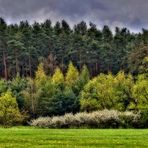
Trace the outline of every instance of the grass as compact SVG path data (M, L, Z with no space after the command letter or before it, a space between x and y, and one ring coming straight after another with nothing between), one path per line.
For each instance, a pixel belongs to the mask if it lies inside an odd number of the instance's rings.
M101 130L95 129L39 129L27 127L15 127L13 128L7 128L9 129L0 128L0 148L53 148L95 148L104 147L102 148L111 147L111 148L118 147L132 148L139 147L144 148L148 147L148 130L120 129L115 130L111 129L105 129Z

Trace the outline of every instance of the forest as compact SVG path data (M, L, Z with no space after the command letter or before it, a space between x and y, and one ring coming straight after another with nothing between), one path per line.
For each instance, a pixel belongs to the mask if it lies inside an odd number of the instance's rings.
M136 34L131 32L126 28L120 28L116 27L113 33L108 26L104 26L102 30L97 29L96 25L92 23L88 26L83 21L76 25L72 30L66 21L58 22L54 25L52 25L51 21L47 20L43 23L39 23L35 22L34 24L30 25L27 21L23 21L18 24L7 24L1 17L0 22L0 53L1 58L0 63L0 76L6 79L11 79L18 74L22 77L28 76L33 77L39 63L43 61L45 70L48 73L53 74L55 67L59 66L64 73L71 60L80 71L83 65L87 65L90 72L91 76L95 76L100 73L106 73L111 72L114 74L118 73L118 71L122 70L136 74L138 73L138 69L144 57L148 55L147 48L142 48L148 44L148 30L143 29L141 33Z
M132 33L126 28L122 28L116 27L113 32L108 26L104 26L102 29L98 29L96 25L92 23L88 25L83 21L71 28L69 24L64 20L53 25L51 21L47 20L42 23L34 22L34 24L30 24L26 21L22 21L18 24L7 24L3 18L0 18L0 94L0 125L14 125L18 123L28 124L27 122L38 117L55 116L61 116L67 113L76 114L80 112L90 113L94 111L103 110L116 110L120 112L132 111L138 114L139 111L148 110L148 29L142 29L141 33ZM146 124L148 120L147 111L144 119Z

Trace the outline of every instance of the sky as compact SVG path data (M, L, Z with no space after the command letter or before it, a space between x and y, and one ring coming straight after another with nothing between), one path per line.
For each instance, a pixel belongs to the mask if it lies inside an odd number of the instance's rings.
M64 19L72 26L75 24L79 23L81 21L86 21L89 25L89 22L92 22L96 24L98 28L100 28L104 25L109 25L112 29L117 26L120 27L125 27L129 28L132 32L137 32L141 31L142 28L147 28L148 26L148 0L0 0L0 17L3 17L9 23L17 23L22 20L27 20L31 23L35 22L33 21L41 22L46 21L44 20L49 19L54 23L57 21L62 21L60 20Z

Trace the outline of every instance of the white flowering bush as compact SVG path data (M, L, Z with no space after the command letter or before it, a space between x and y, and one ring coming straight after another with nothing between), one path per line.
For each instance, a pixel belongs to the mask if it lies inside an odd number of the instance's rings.
M46 117L41 117L37 119L31 121L31 124L32 126L50 128L80 128L84 127L91 128L123 128L134 127L134 125L138 120L140 115L132 112L121 112L114 110L103 110L101 111L97 111L90 113L84 112L75 114L65 114L64 116Z

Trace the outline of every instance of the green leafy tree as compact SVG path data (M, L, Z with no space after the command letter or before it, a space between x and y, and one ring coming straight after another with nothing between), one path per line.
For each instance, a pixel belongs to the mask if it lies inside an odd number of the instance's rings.
M148 79L148 56L146 56L143 60L141 66L139 68L139 73L141 74L145 74L143 75L147 76Z
M22 119L21 115L19 111L18 104L17 106L16 98L11 95L13 94L9 91L3 94L2 95L0 98L0 124L3 125L7 126L8 125L14 125L20 122Z
M33 79L29 78L28 77L27 83L28 81L26 89L25 88L22 92L23 98L24 96L25 111L27 111L32 118L33 116L33 118L37 116L38 111L39 101L40 98L42 93L42 89L41 88L39 89L36 85L35 81Z
M80 98L80 93L83 89L85 85L89 82L90 78L89 70L88 69L86 65L84 65L81 72L79 76L79 78L75 85L72 87L75 93L78 97L78 102Z
M38 112L40 105L39 107L39 103L43 101L43 95L47 95L47 91L43 90L46 89L46 85L49 80L48 76L46 75L44 70L43 65L44 64L40 63L36 72L35 77L34 79L29 78L28 80L28 84L25 90L22 92L25 98L25 102L26 110L28 110L31 116L35 117L38 116Z
M86 65L84 65L80 74L79 79L80 82L82 87L86 84L88 84L86 83L90 80L90 76L89 71Z
M148 62L145 61L147 61L146 58L147 60L148 50L148 46L146 45L141 45L137 47L128 55L128 66L130 70L133 74L137 74L142 72L142 71L146 68L148 67L146 66ZM145 66L147 67L144 67Z
M92 111L92 110L103 109L110 109L115 107L117 97L116 92L114 85L115 83L114 76L112 74L106 75L102 74L92 80L90 80L88 84L87 83L82 92L80 101L81 105L81 110ZM87 107L88 104L88 109Z
M37 98L36 96L38 102L37 107L37 116L47 116L52 115L53 112L51 110L55 107L51 104L54 102L52 102L54 99L54 95L56 95L59 89L56 84L55 86L49 78L49 80L45 82L43 86L42 86L38 89L37 90L37 94L39 94Z
M23 111L25 108L25 100L23 94L22 96L22 91L24 91L26 89L27 85L27 80L25 78L21 78L18 74L12 81L9 81L9 88L12 92L16 98L17 103L20 110Z
M115 86L117 97L118 97L116 101L116 109L120 110L124 110L124 111L128 109L135 109L133 108L129 108L132 107L131 105L134 99L132 95L133 88L134 84L134 81L132 75L128 74L128 75L126 74L122 71L121 71L116 75L115 80Z
M1 79L0 82L0 95L5 92L6 92L8 88L8 84L6 80Z
M133 97L135 98L134 102L135 104L135 108L138 109L143 109L148 107L147 103L148 105L148 80L146 76L144 75L139 75L137 80L134 86L133 91Z

